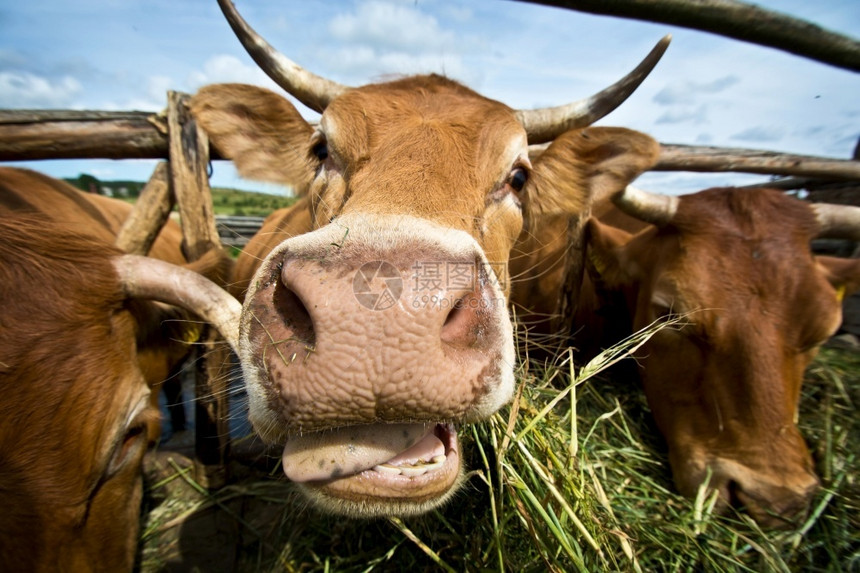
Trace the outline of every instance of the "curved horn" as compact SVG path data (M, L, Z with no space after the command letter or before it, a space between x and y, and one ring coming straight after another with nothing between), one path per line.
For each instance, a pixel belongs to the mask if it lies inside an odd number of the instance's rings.
M653 193L628 185L625 189L615 195L612 200L616 206L628 215L660 227L667 225L675 216L680 201L679 197Z
M231 0L218 0L219 5L235 34L251 57L273 81L308 107L321 113L333 99L350 88L316 75L300 66L279 52L253 30L236 10Z
M818 237L839 238L860 241L860 207L855 206L815 203L811 205L819 225Z
M516 110L516 116L527 132L529 143L542 143L548 141L569 130L588 126L614 110L629 97L655 67L671 41L671 33L662 38L636 68L616 83L587 98L561 106L531 110Z
M175 305L185 309L214 325L231 346L235 353L238 349L238 343L241 305L237 300L215 284L197 273L163 261L138 255L122 255L115 257L112 261L125 294L129 297L155 300Z

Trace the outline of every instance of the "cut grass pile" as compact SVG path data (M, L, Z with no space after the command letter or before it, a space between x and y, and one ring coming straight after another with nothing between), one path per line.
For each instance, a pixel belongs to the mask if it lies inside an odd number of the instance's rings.
M463 430L465 457L470 471L466 488L448 506L420 518L355 521L321 515L305 505L276 468L270 477L249 478L209 494L178 466L169 481L185 483L197 496L186 502L165 494L166 483L152 489L163 501L148 514L143 532L142 571L158 571L178 559L186 566L198 564L203 571L681 571L860 571L860 493L857 482L860 429L856 407L860 401L860 354L855 350L824 349L807 373L799 418L801 430L810 446L823 487L814 500L809 517L792 531L764 532L740 512L720 517L711 513L715 499L704 491L696 500L686 500L674 492L664 446L651 419L643 392L632 382L601 370L627 350L620 348L579 369L565 355L549 368L522 365L516 400L489 421ZM214 539L201 533L200 516L209 513L224 526ZM213 567L192 554L205 551L208 539L218 556Z

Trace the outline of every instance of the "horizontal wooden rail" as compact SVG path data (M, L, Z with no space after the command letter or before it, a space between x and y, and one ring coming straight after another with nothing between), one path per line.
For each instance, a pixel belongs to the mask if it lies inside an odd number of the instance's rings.
M167 159L169 154L166 121L164 115L145 112L116 112L49 110L0 110L0 161L13 161L51 159ZM666 144L661 144L661 156L653 169L660 171L735 172L855 180L860 180L860 161L788 154L772 151ZM531 146L532 152L539 154L548 144ZM209 151L212 159L220 159L222 155L214 148Z
M657 171L730 172L734 172L843 179L860 179L860 161L835 159L813 156L798 155L769 151L732 148L661 144L661 152L657 164L651 169Z
M0 160L85 159L168 159L168 143L166 119L157 114L142 112L73 111L60 110L1 110L0 115Z
M788 154L782 152L746 149L697 146L674 144L661 144L661 149L657 164L650 169L656 171L727 172L736 172L773 175L794 176L850 180L860 180L860 161L811 156ZM530 156L536 157L551 144L530 145Z
M712 33L785 51L800 56L856 72L860 71L860 42L856 38L823 28L811 22L749 3L731 0L526 0L530 2L560 7L583 12L669 24Z

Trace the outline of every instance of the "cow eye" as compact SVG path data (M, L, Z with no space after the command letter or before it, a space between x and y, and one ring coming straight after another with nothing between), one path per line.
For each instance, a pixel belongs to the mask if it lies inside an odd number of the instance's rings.
M510 173L508 181L509 185L517 192L521 192L528 180L528 173L525 168L517 167Z
M311 151L316 158L321 161L325 161L328 157L329 154L326 140L321 140L316 143L312 146Z
M119 470L131 461L135 460L141 453L146 444L147 433L146 426L142 424L138 424L131 427L127 430L120 443L116 445L108 465L106 476L111 477L116 474Z

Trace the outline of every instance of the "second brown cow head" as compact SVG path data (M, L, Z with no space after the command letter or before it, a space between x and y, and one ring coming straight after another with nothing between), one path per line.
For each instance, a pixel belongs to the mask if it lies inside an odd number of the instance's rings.
M795 421L804 371L821 345L841 325L841 297L860 287L860 262L813 256L809 242L816 237L851 231L855 240L860 234L860 209L808 204L775 190L712 189L681 197L660 196L629 188L614 201L626 213L652 225L634 235L592 220L588 224L590 274L603 290L623 292L628 301L633 329L638 330L670 316L680 317L680 324L658 330L636 354L648 400L660 430L666 438L674 478L681 493L692 497L703 484L719 492L720 505L742 505L761 526L785 526L804 513L817 486L812 460Z

